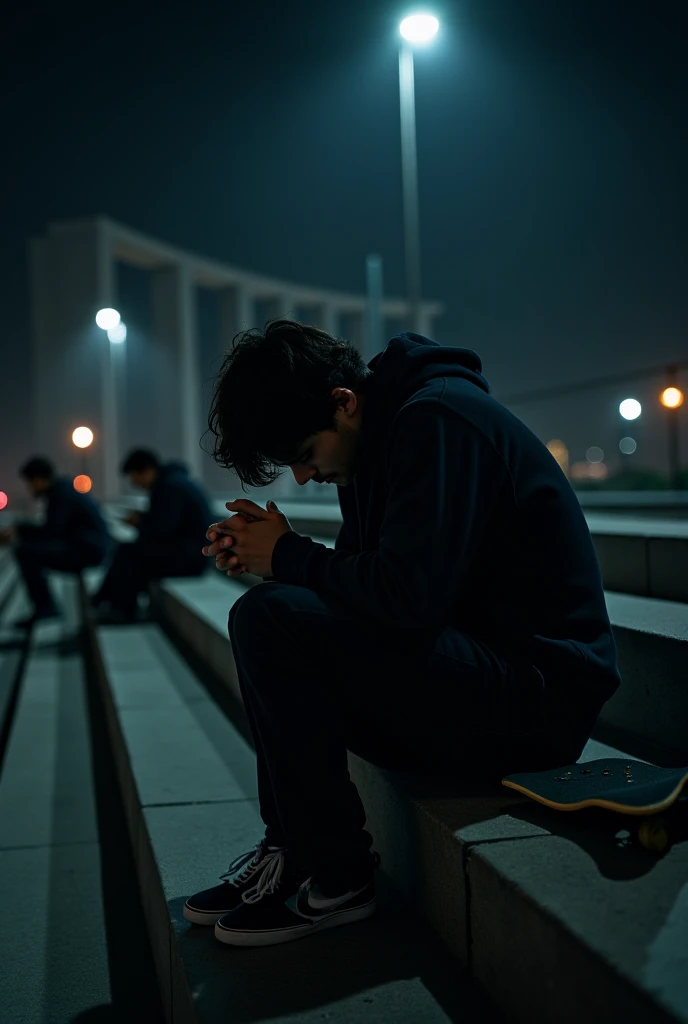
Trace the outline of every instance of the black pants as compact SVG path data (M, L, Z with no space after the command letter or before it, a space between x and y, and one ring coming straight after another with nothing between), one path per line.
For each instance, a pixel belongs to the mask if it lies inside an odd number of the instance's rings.
M175 576L199 576L207 567L207 561L200 551L201 543L196 551L185 550L176 542L150 544L136 541L132 543L118 543L108 572L94 599L95 604L107 601L115 608L132 617L136 611L138 594L144 591L151 580Z
M104 549L58 539L37 538L22 541L15 547L15 555L30 597L38 615L55 610L55 604L47 583L46 570L59 570L67 572L76 572L88 567L100 564L106 558Z
M248 590L231 609L228 626L244 702L256 749L260 810L269 843L286 844L300 861L315 865L345 859L372 845L362 801L348 773L347 748L381 767L464 780L472 775L495 782L512 771L544 769L576 760L586 742L596 714L577 720L550 689L537 668L505 662L480 642L452 628L445 628L430 648L384 631L305 588L267 581Z

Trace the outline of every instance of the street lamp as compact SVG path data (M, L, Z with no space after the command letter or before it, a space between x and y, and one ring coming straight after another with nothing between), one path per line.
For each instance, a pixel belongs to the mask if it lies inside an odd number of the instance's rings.
M74 446L82 451L81 466L82 470L81 474L76 477L73 484L76 490L84 493L91 488L92 483L87 471L87 456L86 451L93 442L94 438L93 430L86 426L79 426L72 432L71 439ZM88 487L84 484L88 480Z
M72 434L72 441L77 448L84 449L89 447L93 441L94 437L92 430L84 425L75 429Z
M415 112L413 46L428 43L438 31L439 23L435 17L426 13L416 13L404 19L398 27L402 38L399 55L399 72L402 172L406 275L406 285L410 309L411 331L418 332L420 328L421 275L420 264L418 184Z
M117 310L109 307L100 309L96 314L95 321L98 327L106 331L116 327L121 322L121 316Z
M683 392L677 386L673 385L664 389L660 396L660 402L667 411L668 443L668 455L670 479L671 490L678 490L680 485L679 423L678 410L682 405L684 400ZM669 367L666 372L670 380L675 380L678 372L676 367Z
M116 464L120 427L118 413L118 406L123 400L125 392L126 347L124 343L127 337L127 329L118 310L111 307L106 307L99 310L95 316L96 325L106 333L109 343L102 352L103 364L103 410L101 426L101 437L104 441L103 455L104 459L104 473L103 486L108 497L114 496L117 490Z
M123 343L127 337L127 329L125 323L120 320L115 326L107 329L107 334L108 338L111 343Z
M635 399L629 398L624 400L620 403L619 410L620 415L626 420L635 420L641 415L642 409L641 403Z

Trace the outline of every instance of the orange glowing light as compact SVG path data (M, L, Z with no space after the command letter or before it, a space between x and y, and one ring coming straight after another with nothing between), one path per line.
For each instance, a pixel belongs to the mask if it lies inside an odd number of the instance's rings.
M92 479L87 475L81 474L76 476L73 482L74 489L80 493L86 493L92 489Z
M8 503L8 495L4 492L0 491L0 509L4 509Z
M667 408L674 409L679 407L683 404L684 398L683 392L678 387L669 387L664 390L660 396L660 400L663 406Z

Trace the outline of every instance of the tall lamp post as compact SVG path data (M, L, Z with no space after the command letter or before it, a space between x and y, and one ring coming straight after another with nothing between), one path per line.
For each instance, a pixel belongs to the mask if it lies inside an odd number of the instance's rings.
M101 426L101 437L103 441L104 471L102 485L104 497L108 500L114 499L118 492L117 460L119 449L118 393L123 383L124 342L127 334L126 328L118 311L108 306L96 312L95 323L108 337L108 344L103 361L103 418Z
M671 490L678 490L680 486L679 422L679 416L677 411L683 403L684 399L683 391L674 383L663 390L660 397L661 403L667 411L668 441L668 455L670 484ZM667 372L668 378L673 382L677 381L678 371L676 367L670 367Z
M421 297L420 240L415 110L413 46L428 43L438 31L439 22L433 15L418 13L403 19L399 28L402 39L399 55L399 72L402 174L406 273L406 285L410 311L411 331L419 332L421 324L420 307Z

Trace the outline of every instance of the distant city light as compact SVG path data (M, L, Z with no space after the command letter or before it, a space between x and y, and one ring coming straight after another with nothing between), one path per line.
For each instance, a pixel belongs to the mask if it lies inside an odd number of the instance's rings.
M642 409L640 402L635 399L629 398L621 401L619 408L620 415L627 420L635 420L641 415Z
M669 387L664 390L659 398L663 406L672 409L680 407L683 404L684 398L683 392L679 388L673 387Z
M0 491L0 509L4 509L8 503L8 495L4 492Z
M407 41L415 43L424 43L429 41L437 33L439 26L438 18L424 12L407 17L400 23L400 33Z
M75 490L80 493L86 493L92 489L92 479L87 475L81 474L74 477L73 485Z
M95 318L96 323L99 328L107 331L117 326L120 322L121 318L119 312L115 309L107 307L98 311Z
M565 444L559 439L552 439L547 443L546 447L557 462L564 473L568 474L569 468L569 452Z
M604 452L599 446L591 446L586 453L586 458L589 463L593 464L597 464L602 462L604 458Z
M92 430L84 425L75 429L72 434L72 440L75 446L82 449L89 447L93 441L94 436Z
M116 326L108 329L107 334L108 338L111 343L122 343L126 340L127 334L127 329L124 322L120 321Z
M603 480L607 478L609 471L607 466L604 462L595 463L586 462L575 462L571 468L571 477L575 480Z
M619 447L622 453L628 455L633 454L637 448L637 443L632 437L623 437L619 443Z

